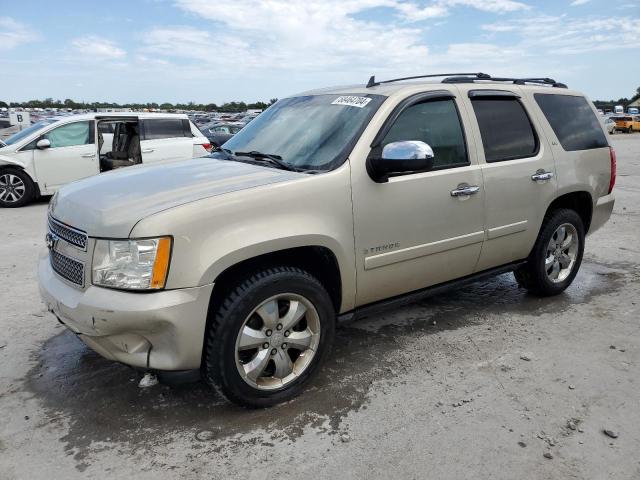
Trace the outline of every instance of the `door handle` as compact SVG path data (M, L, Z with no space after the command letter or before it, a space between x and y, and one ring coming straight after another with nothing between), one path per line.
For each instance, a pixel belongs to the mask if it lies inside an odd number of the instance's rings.
M81 157L84 158L91 158L95 157L95 153L84 153L86 154L81 154Z
M469 196L478 193L481 187L475 185L459 184L458 187L450 192L451 196L454 197Z
M541 182L549 180L554 177L554 173L552 172L548 172L542 169L538 169L536 173L531 176L532 181Z
M146 149L142 149L141 153L150 153L154 152L154 149L148 148Z

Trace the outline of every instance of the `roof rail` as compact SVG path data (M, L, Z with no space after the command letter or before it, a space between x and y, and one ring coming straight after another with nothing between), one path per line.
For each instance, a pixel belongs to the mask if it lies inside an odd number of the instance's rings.
M473 83L476 81L481 80L499 82L509 82L518 85L532 84L547 85L558 88L568 88L567 85L556 81L550 78L522 78L500 77L494 77L488 76L488 78L483 78L463 76L447 77L441 83Z
M399 78L382 81L375 81L375 75L371 76L365 88L370 88L378 85L386 83L390 83L399 81L416 79L423 78L443 77L458 76L473 76L478 79L491 79L490 75L479 72L477 73L455 73L433 74L415 76Z
M370 88L382 84L408 80L424 78L445 77L441 83L473 83L479 81L510 82L517 85L536 84L548 85L559 88L568 88L565 84L557 82L553 79L549 78L522 78L496 77L480 72L475 73L460 73L432 74L406 77L380 81L375 81L375 75L372 75L367 83L366 88Z

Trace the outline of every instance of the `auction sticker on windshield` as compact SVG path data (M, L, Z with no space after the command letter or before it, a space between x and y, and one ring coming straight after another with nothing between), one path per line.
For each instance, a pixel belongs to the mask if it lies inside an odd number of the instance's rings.
M358 96L340 96L333 101L332 104L337 105L353 106L355 107L362 108L366 106L371 100L371 98Z

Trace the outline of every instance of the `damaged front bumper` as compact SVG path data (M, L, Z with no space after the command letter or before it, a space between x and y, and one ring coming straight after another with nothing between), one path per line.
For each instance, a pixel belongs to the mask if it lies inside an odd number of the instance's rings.
M59 278L52 269L48 256L44 255L40 258L38 271L41 296L48 309L67 327L79 336L85 344L106 358L136 367L169 371L198 369L200 365L208 310L213 284L198 287L147 293L136 293L113 290L91 285L83 290L71 286Z

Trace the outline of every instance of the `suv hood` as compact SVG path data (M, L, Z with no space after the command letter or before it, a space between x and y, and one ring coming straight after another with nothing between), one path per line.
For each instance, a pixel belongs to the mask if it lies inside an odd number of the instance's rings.
M51 202L50 213L59 221L87 232L89 236L119 238L127 238L136 223L149 215L187 203L236 191L303 177L305 174L245 163L201 157L195 159L150 166L134 166L92 177L69 184L61 189Z

